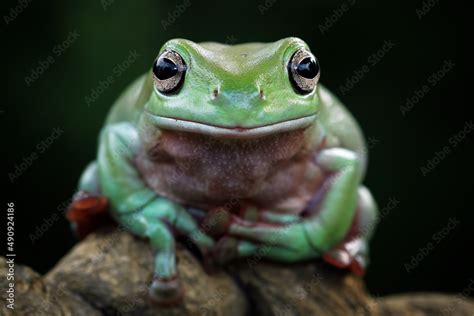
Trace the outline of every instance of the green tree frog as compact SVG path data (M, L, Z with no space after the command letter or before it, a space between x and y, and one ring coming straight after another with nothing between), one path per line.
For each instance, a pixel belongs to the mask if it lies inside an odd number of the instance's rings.
M366 168L366 153L364 139L358 124L338 99L319 83L321 66L306 43L298 38L286 38L276 42L227 45L212 42L196 43L183 39L173 39L164 44L150 70L130 85L113 105L100 135L97 158L87 167L80 180L79 193L71 207L72 211L92 209L93 202L108 203L108 209L114 220L132 233L148 239L154 252L153 278L150 287L151 297L161 303L176 301L182 296L175 251L177 237L184 238L202 252L203 257L221 263L237 258L250 258L257 254L271 260L289 263L321 257L334 265L363 274L368 260L368 243L376 221L377 207L369 191L361 184Z

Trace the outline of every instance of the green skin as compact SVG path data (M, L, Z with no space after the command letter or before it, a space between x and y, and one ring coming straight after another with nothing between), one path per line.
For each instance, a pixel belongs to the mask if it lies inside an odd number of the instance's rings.
M310 50L304 42L296 38L288 38L272 43L252 43L229 46L216 43L196 43L182 39L175 39L166 43L160 51L172 50L180 54L188 67L183 85L177 93L165 96L156 89L151 71L138 79L124 92L113 107L101 133L97 160L86 169L80 181L80 190L105 195L109 200L114 218L134 234L148 238L155 253L154 280L150 288L151 295L158 301L165 302L179 297L179 281L177 277L174 232L187 237L207 256L211 255L224 261L237 257L248 257L258 253L269 259L285 262L301 261L324 255L345 268L355 261L365 267L368 253L367 242L370 237L376 215L376 206L368 190L361 185L366 165L366 152L362 133L353 118L339 101L320 84L309 95L297 93L291 83L286 65L294 52L300 49ZM186 135L192 134L224 141L244 142L259 139L263 144L274 135L290 134L297 130L303 131L303 143L313 166L317 166L317 172L306 172L309 183L318 177L331 178L324 186L320 185L313 192L314 197L325 188L317 210L304 215L301 205L310 203L306 197L291 205L283 203L273 209L257 207L259 216L256 221L247 220L246 213L256 209L252 206L239 215L234 214L225 234L219 238L212 238L200 229L198 220L188 211L188 207L197 207L207 212L222 203L209 204L187 200L185 195L163 193L148 182L148 173L137 166L137 156L148 152L163 139L162 133ZM205 170L200 180L204 183L213 170ZM356 236L346 237L354 226L358 232ZM252 195L246 194L245 201L252 201ZM210 200L214 197L212 192L207 192ZM230 256L229 245L235 245Z

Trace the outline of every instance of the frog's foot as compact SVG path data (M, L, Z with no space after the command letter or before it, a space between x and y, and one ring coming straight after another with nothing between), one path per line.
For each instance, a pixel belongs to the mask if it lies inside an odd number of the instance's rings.
M322 255L323 260L338 268L345 269L349 269L355 274L360 276L364 275L367 266L368 250L367 242L362 238L356 238L341 245L327 252Z
M280 262L291 263L297 262L303 260L315 258L318 256L318 253L310 249L304 249L304 247L289 247L285 245L262 243L252 241L228 236L224 236L216 245L214 253L214 259L221 264L240 258L247 258L247 262L251 268L252 267L263 259L268 259Z
M177 270L175 238L171 228L168 224L161 220L151 222L146 218L138 218L138 220L148 222L142 222L145 228L146 234L150 241L153 250L155 254L154 271L152 282L149 288L149 295L152 301L162 306L168 306L178 304L181 300L183 296L183 292Z
M169 307L173 306L178 305L182 302L184 295L184 291L182 286L178 277L177 276L169 279L165 278L155 277L152 282L151 286L149 288L149 295L151 300L161 306L165 307Z
M150 297L153 301L162 306L173 306L178 304L183 300L184 293L177 270L177 266L175 248L175 239L174 232L185 236L199 248L203 254L203 256L207 256L208 249L213 246L213 241L207 236L200 232L195 222L184 212L180 212L181 217L177 217L174 222L170 222L165 219L150 226L152 227L149 236L152 247L155 251L154 277L149 290Z
M267 211L261 211L257 216L251 217L233 216L227 233L224 237L220 238L214 249L213 256L216 261L222 264L237 258L247 258L247 261L251 267L257 262L264 258L281 262L291 263L313 258L317 258L318 254L307 242L306 234L303 228L300 224L302 219L299 215L291 214L284 214Z
M345 269L349 269L354 273L358 275L364 275L368 262L368 241L375 225L377 208L369 191L364 187L360 187L358 191L358 204L354 218L348 233L343 242L338 246L324 253L322 257L325 261L339 268Z
M247 262L252 266L259 262L263 258L290 263L312 258L316 258L318 254L312 251L302 251L298 249L276 244L267 244L249 241L225 236L219 240L215 248L214 257L216 261L222 264L237 258L247 258ZM368 251L367 242L362 238L358 238L345 243L340 246L322 254L322 259L332 265L342 269L349 269L355 274L360 276L364 275L367 265Z
M204 255L214 246L214 241L200 230L198 224L184 208L168 200L158 197L150 202L144 207L138 211L125 214L117 217L118 222L125 226L128 230L142 237L148 238L152 249L154 253L154 264L152 284L149 288L149 295L152 301L162 306L169 306L177 304L183 299L183 291L177 269L176 248L175 235L179 235L184 237L198 247Z
M79 191L74 197L72 202L69 206L66 213L66 218L70 221L77 236L81 239L85 238L90 233L107 223L111 223L112 220L108 211L108 199L102 195L94 194L84 191Z

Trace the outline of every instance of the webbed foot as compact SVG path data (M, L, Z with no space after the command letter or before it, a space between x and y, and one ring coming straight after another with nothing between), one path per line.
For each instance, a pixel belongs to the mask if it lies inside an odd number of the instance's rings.
M66 212L66 217L72 224L74 230L79 239L83 239L89 234L98 228L108 223L113 223L112 219L108 211L109 207L108 199L102 195L94 194L84 191L79 191L74 197Z
M322 255L323 260L334 266L338 268L345 269L350 269L355 275L364 276L368 262L367 261L367 242L361 238L357 238L341 245L327 252Z
M155 277L152 282L149 288L149 296L152 301L160 306L169 307L173 306L178 305L182 302L184 295L184 291L180 281L177 276L170 279Z

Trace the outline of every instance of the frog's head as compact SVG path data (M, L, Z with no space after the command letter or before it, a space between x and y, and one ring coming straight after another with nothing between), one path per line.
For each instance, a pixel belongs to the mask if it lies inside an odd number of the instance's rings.
M239 138L244 137L257 137L292 130L305 128L313 123L318 112L319 103L316 88L319 77L319 65L317 60L303 41L297 38L286 38L273 43L253 43L234 45L227 45L209 42L199 44L183 39L174 39L165 43L153 65L150 75L153 85L153 92L145 107L145 114L160 128L192 132L216 136Z

